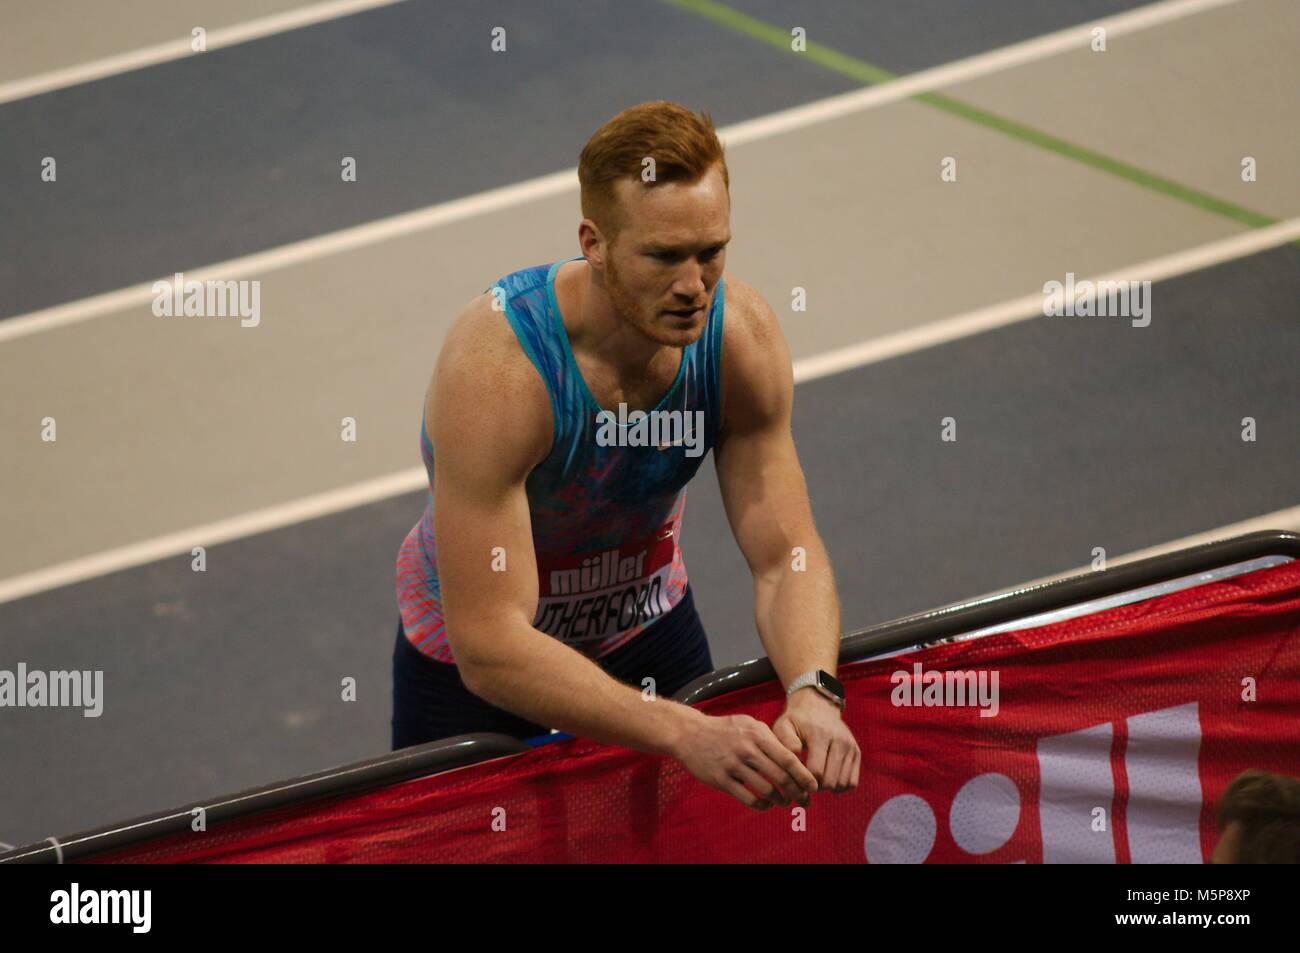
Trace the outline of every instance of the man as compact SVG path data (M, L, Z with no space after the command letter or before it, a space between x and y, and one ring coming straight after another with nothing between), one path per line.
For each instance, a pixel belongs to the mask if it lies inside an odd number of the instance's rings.
M402 614L394 660L394 748L473 731L501 731L525 738L553 729L678 759L695 777L757 809L806 800L814 790L847 791L859 782L860 750L841 717L842 690L834 679L839 645L839 604L829 560L815 528L790 429L793 383L790 358L773 310L752 288L724 271L730 228L729 172L711 120L671 103L654 101L625 110L596 132L581 154L581 257L511 273L466 307L447 334L427 395L422 448L431 488L430 507L408 536L398 557L398 593ZM665 699L713 667L679 550L685 487L711 448L734 537L753 572L759 636L789 696L773 727L746 716L714 717Z
M1241 772L1227 787L1216 808L1216 822L1221 835L1210 858L1212 864L1300 863L1300 779L1256 769Z

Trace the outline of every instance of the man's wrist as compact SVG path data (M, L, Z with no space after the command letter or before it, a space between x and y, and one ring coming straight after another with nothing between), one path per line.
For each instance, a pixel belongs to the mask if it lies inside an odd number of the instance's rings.
M796 690L788 696L786 705L787 709L796 708L825 706L831 709L837 714L842 714L842 708L838 703L825 695L814 686L805 686Z
M678 758L683 740L699 726L700 722L708 716L693 707L672 701L664 704L662 700L655 703L654 714L659 723L653 745L656 753Z
M814 669L797 676L786 685L787 700L803 692L803 689L808 688L838 708L843 709L845 702L845 694L843 686L835 676L825 669Z

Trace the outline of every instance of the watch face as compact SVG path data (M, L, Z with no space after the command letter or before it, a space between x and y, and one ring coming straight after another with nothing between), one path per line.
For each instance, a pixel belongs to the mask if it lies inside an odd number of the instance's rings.
M842 684L837 678L824 671L818 671L817 676L819 686L833 693L839 698L843 700L845 696Z

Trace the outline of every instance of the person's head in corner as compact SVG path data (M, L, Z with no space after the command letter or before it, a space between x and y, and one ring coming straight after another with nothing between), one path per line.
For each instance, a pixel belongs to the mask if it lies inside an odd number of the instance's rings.
M596 287L604 291L615 312L655 344L683 348L698 339L703 332L715 289L724 271L726 245L731 238L729 176L723 148L707 111L699 114L671 102L657 100L626 109L604 124L582 149L578 169L583 219L579 232L581 250L590 265Z
M1300 779L1252 768L1237 776L1229 785L1218 802L1216 816L1220 837L1211 857L1212 864L1300 863Z

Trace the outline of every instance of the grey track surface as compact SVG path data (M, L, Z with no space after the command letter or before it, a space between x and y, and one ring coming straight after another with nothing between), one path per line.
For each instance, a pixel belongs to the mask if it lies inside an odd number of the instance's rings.
M809 39L901 75L914 72L1059 30L1069 26L1109 16L1145 5L1127 0L1068 0L1064 2L1037 2L1030 0L991 3L986 0L909 0L893 3L844 3L839 0L737 0L727 5L758 19L783 27L803 26Z
M0 301L1 319L574 166L576 149L594 130L591 119L658 97L709 108L720 126L856 88L857 83L667 6L624 3L584 3L582 17L560 15L557 4L494 0L492 4L401 4L0 106ZM928 1L919 5L814 3L798 16L822 41L900 72L924 68L1140 4L1092 0L1046 5L1020 0L995 5ZM45 155L58 161L58 187L41 182L37 173ZM491 53L487 40L496 25L507 27L508 54ZM358 181L342 187L339 172L344 155L358 159ZM753 4L751 12L783 20L793 5Z
M630 103L660 96L709 107L721 125L854 88L848 81L670 8L646 22L639 4L586 4L584 17L555 17L553 4L495 3L481 6L401 5L0 107L0 318L22 313L571 166L593 123ZM1095 545L1117 554L1296 504L1294 467L1299 455L1300 252L1289 246L1157 284L1153 326L1137 330L1118 319L1036 319L799 386L794 427L819 523L838 570L846 631L1087 563ZM103 669L108 704L99 720L72 711L7 709L0 723L0 841L24 843L374 755L388 747L389 662L396 620L392 580L395 550L425 503L421 492L209 549L206 574L181 557L0 605L0 668ZM796 18L816 38L896 72L917 70L1138 5L1130 3L949 2L780 4L739 0L737 8L777 23ZM718 666L758 656L748 575L725 522L710 461L692 486L683 546ZM508 62L448 38L476 35L503 21L512 33ZM43 189L32 172L44 154L60 156L59 189ZM360 158L357 187L337 189L340 156ZM939 442L939 419L957 417L958 443ZM1259 442L1241 443L1240 420L1257 418ZM340 679L357 678L358 701L340 701Z
M846 631L1086 564L1095 545L1114 555L1294 504L1294 488L1277 479L1300 459L1300 389L1293 358L1300 350L1300 250L1289 246L1155 285L1152 326L1133 329L1124 319L1040 318L803 385L797 389L794 428L820 528L838 572ZM103 669L107 707L100 719L83 719L78 711L12 710L0 723L7 777L23 779L0 795L8 838L20 843L374 755L388 744L389 660L396 627L391 571L396 547L425 504L423 492L210 549L207 573L195 574L184 556L5 605L4 660L24 659L30 668ZM749 575L727 527L710 457L691 486L682 546L718 667L763 655L753 627ZM939 442L940 417L957 418L958 442ZM357 679L358 701L342 703L339 684L347 675ZM1241 442L1240 419L1257 418L1259 442Z
M402 4L1 107L0 120L16 142L10 161L36 169L42 155L64 156L57 192L13 168L0 168L4 180L20 182L0 211L28 234L2 257L0 284L16 289L1 305L8 316L575 166L576 148L594 132L590 117L607 116L645 98L710 104L723 123L844 91L854 84L789 57L756 56L751 41L719 42L714 28L668 6L646 24L639 4L598 4L582 17L556 18L543 3L495 3L484 5ZM347 155L359 160L356 188L340 184L340 160ZM487 46L493 25L506 26L508 53L495 54Z
M1300 297L1300 249L1289 246L1153 285L1153 324L1142 329L1116 318L1039 318L802 385L796 391L793 428L820 531L830 550L844 605L845 632L1089 564L1095 546L1117 555L1296 504L1296 461L1300 459ZM704 467L692 488L683 547L719 665L755 655L748 571L729 539L715 481ZM957 421L957 442L939 442L940 419L951 415ZM1242 417L1256 418L1258 441L1241 440Z

